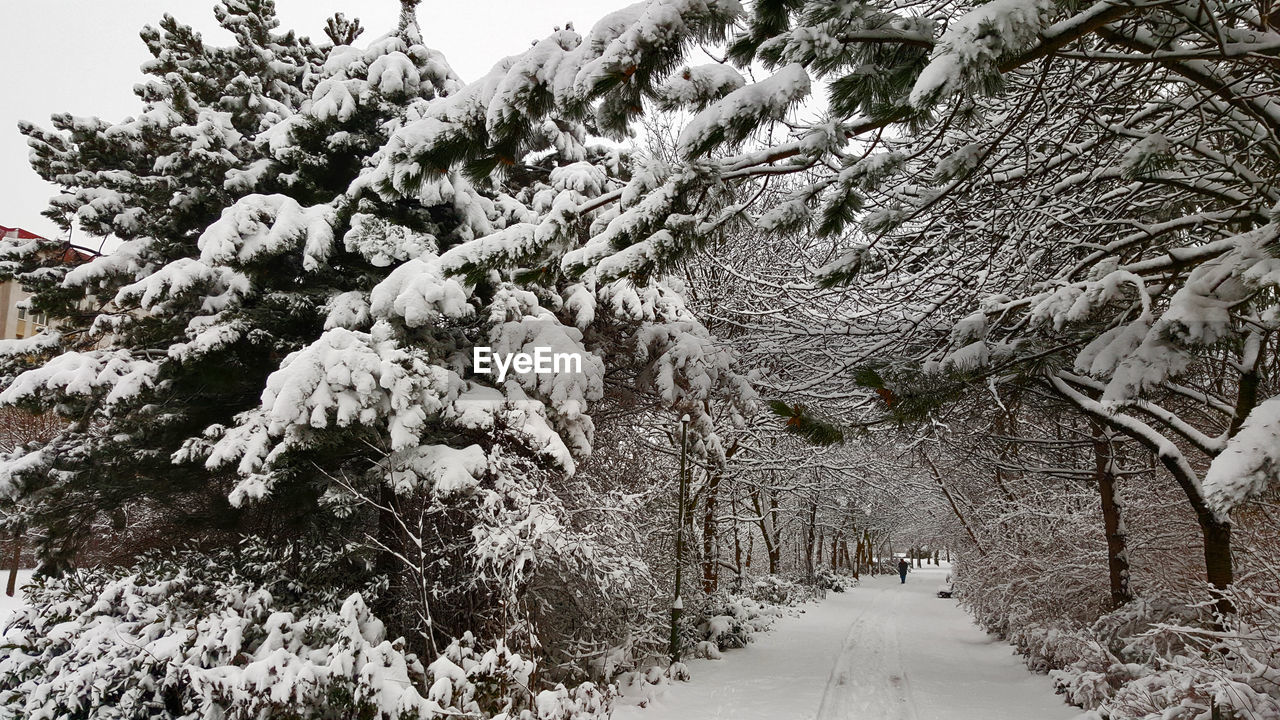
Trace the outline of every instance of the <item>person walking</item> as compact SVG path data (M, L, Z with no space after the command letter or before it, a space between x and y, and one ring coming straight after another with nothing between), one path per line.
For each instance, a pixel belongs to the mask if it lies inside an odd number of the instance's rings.
M905 584L906 577L910 567L910 565L906 559L904 558L899 560L898 566L898 570L901 580L901 584Z

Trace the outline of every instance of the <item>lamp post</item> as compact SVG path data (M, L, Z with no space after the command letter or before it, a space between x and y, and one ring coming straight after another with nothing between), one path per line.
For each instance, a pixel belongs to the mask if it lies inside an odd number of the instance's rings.
M679 663L681 651L679 632L679 621L683 612L683 605L681 595L683 560L684 562L683 519L686 504L687 430L690 418L686 413L681 419L681 442L680 465L678 485L678 506L676 516L675 551L676 560L675 569L674 596L671 608L671 619L669 651L671 663Z

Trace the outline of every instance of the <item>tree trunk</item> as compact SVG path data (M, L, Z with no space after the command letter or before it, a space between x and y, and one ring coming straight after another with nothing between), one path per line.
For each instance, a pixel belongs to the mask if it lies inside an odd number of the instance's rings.
M717 500L722 477L718 471L709 474L704 505L702 547L703 545L703 588L706 593L714 593L718 587L718 555L716 543L718 527L716 517Z
M1223 616L1234 615L1235 609L1224 593L1233 581L1233 564L1231 548L1231 524L1228 518L1219 518L1206 503L1199 480L1191 466L1178 448L1149 426L1129 416L1108 413L1098 402L1072 388L1061 376L1049 375L1050 383L1060 396L1070 401L1096 421L1114 431L1125 434L1150 451L1169 472L1185 494L1201 528L1207 580L1210 584L1216 610Z
M808 529L806 541L806 548L805 559L807 576L813 579L815 572L814 557L816 524L817 502L815 498L811 503L810 511L808 521Z
M731 508L733 516L733 527L734 550L735 572L740 581L743 574L743 554L740 539L739 525L738 521L737 494L735 491L731 496Z
M759 518L757 522L763 542L770 574L776 574L780 564L782 551L780 534L775 534L770 528L776 524L777 500L776 495L771 495L769 499L769 508L767 512L760 498L760 489L752 490L752 499L754 508Z
M757 516L756 522L763 542L770 573L775 573L778 561L778 552L769 531L769 522L771 518L766 512L760 496L761 492L760 488L753 488L749 496L752 502L752 506ZM747 566L751 564L749 558Z
M1095 424L1093 438L1095 461L1095 477L1100 497L1107 545L1110 586L1112 607L1119 607L1133 600L1129 582L1130 569L1127 551L1127 537L1121 506L1118 500L1113 451L1110 435Z
M1256 332L1251 332L1246 340L1240 361L1241 373L1238 383L1237 396L1231 424L1228 431L1228 437L1234 437L1258 402L1260 379L1258 368L1262 347L1262 336Z
M401 624L395 615L398 603L396 597L401 565L396 553L403 547L400 523L396 519L396 495L389 485L383 484L378 489L378 504L376 534L376 540L381 546L374 558L374 564L377 572L387 578L391 588L389 592L380 593L370 606L370 610L399 633Z
M779 506L777 494L770 490L769 501L769 523L773 531L773 536L770 540L769 548L769 559L770 573L775 574L779 571L782 549L782 535L781 530L777 525Z
M23 537L23 533L21 529L15 529L13 535L13 546L8 580L6 590L6 596L13 597L16 591L17 576L21 559L21 550Z
M1198 518L1202 530L1207 578L1212 588L1217 611L1224 616L1234 615L1236 609L1223 592L1233 583L1233 563L1231 547L1232 528L1230 522L1222 522L1207 511L1202 514L1198 513Z

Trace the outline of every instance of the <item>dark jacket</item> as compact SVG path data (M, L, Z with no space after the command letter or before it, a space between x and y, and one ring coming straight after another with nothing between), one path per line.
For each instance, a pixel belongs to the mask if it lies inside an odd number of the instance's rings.
M898 566L898 570L899 574L906 574L910 568L910 564L904 559L899 561Z

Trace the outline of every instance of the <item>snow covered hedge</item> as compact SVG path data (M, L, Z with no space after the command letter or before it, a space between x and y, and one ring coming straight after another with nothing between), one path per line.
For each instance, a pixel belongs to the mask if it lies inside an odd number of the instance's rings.
M1073 703L1094 711L1103 719L1154 718L1173 720L1209 720L1214 717L1260 720L1280 719L1280 662L1270 630L1280 621L1280 606L1268 595L1238 590L1231 599L1241 613L1228 628L1219 629L1210 625L1205 608L1168 598L1139 599L1100 618L1092 627L1075 634L1093 649L1086 656L1050 673L1058 689Z
M0 640L0 714L36 720L70 718L354 718L379 719L508 716L549 720L590 717L608 712L611 693L587 682L571 690L561 685L536 694L528 688L536 665L499 641L484 650L468 632L427 665L406 649L404 639L388 637L383 622L373 615L361 591L345 595L340 583L351 562L338 555L275 549L248 543L210 555L196 550L148 555L131 567L81 570L57 579L43 579L27 589L30 606L15 615Z
M1238 590L1229 597L1239 612L1226 629L1215 626L1208 604L1167 594L1140 597L1080 629L1041 620L1009 625L1005 634L1033 670L1048 673L1069 702L1090 711L1084 720L1275 720L1280 717L1280 663L1271 629L1280 624L1280 605L1269 594Z
M824 570L811 579L802 580L781 575L767 575L756 578L742 593L723 590L702 597L685 619L683 634L686 644L695 648L695 655L717 659L721 650L744 647L753 642L756 635L769 631L777 620L793 608L823 599L829 589L841 593L847 585L857 581Z
M845 586L856 581L826 571L818 573L812 578L796 577L774 574L763 576L755 580L747 591L749 597L760 602L789 607L825 598L827 591L843 592Z

